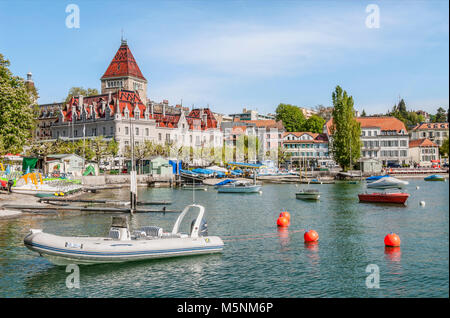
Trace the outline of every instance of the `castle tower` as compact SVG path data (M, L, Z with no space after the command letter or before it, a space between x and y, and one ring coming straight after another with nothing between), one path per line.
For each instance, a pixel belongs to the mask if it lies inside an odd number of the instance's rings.
M122 40L121 45L118 50L103 76L101 78L101 93L106 94L117 91L119 89L137 91L141 100L145 105L147 102L147 81L141 72L127 44L127 40Z

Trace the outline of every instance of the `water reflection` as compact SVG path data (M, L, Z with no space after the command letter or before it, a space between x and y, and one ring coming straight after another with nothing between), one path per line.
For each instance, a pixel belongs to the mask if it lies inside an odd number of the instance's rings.
M401 248L399 247L391 247L385 246L385 259L391 262L400 262L401 260Z
M289 231L287 227L278 227L277 232L278 237L281 248L280 251L288 251L289 249L289 244L290 240L289 235Z

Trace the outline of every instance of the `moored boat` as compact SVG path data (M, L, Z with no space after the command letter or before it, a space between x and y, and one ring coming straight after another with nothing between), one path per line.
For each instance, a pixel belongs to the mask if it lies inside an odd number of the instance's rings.
M31 229L29 234L24 239L25 246L32 251L36 252L48 259L56 265L81 264L114 263L181 256L216 253L221 252L224 244L220 237L214 236L208 236L206 220L203 218L205 209L200 205L193 204L186 207L177 219L171 232L164 232L162 228L155 226L146 226L130 234L127 217L114 217L108 237L73 237L48 234L39 229ZM197 218L192 221L190 235L179 232L180 225L187 212L194 208L199 210Z
M408 199L409 195L408 193L365 193L363 194L358 194L359 200L361 202L383 203L390 203L405 204L406 200Z
M189 184L185 184L180 188L184 190L189 190L193 191L191 190L200 191L207 191L207 187L205 186L197 186Z
M379 179L368 184L367 183L367 188L376 188L380 189L395 188L403 188L404 186L409 184L409 182L397 179L398 178L390 177L384 177Z
M367 183L371 183L385 177L390 177L390 175L383 175L381 176L372 176L368 177L365 179Z
M425 177L424 180L427 181L445 181L445 178L443 176L437 175L430 175L432 176Z
M241 180L237 180L237 181L226 183L228 184L221 185L216 187L218 192L223 193L256 193L260 191L262 186L258 184L254 184L248 181Z
M315 189L304 189L299 192L296 193L296 197L297 199L308 200L319 200L320 196L320 194L319 190Z

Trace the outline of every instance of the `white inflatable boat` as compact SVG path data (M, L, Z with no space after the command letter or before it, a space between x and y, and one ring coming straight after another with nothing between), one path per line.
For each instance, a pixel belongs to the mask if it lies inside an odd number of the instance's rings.
M171 232L165 233L162 228L155 226L147 226L130 234L127 217L114 217L108 237L68 237L49 234L39 229L31 229L29 234L23 239L26 247L46 258L57 265L111 263L191 255L217 253L222 251L224 244L220 237L207 235L207 223L204 218L204 206L194 204L186 207L179 216ZM187 213L192 207L199 210L197 218L192 221L190 235L179 232L180 224Z

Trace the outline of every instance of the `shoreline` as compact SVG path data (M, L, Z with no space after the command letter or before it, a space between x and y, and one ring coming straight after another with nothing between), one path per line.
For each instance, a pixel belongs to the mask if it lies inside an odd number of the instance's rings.
M17 209L11 208L2 208L6 205L19 205L25 202L27 206L34 207L39 206L44 207L48 207L53 205L39 202L40 198L36 197L33 195L14 193L9 193L2 191L0 193L0 220L4 220L18 218L24 216L29 216L31 213L24 211L26 208ZM64 198L73 198L82 197L96 192L96 190L100 191L105 190L110 190L122 188L129 186L129 184L122 183L124 184L104 185L90 186L83 189L83 190L67 196ZM401 179L420 179L430 175L429 173L425 174L392 174L393 177ZM287 176L266 176L262 179L257 178L259 182L270 184L279 183L276 181L282 181L281 179ZM204 183L205 185L212 186L222 179L206 179ZM287 184L302 183L299 178L298 183L295 177L291 176L289 181L284 182L280 182L280 184ZM445 178L445 183L449 178L448 173L441 173ZM334 181L336 180L329 178L323 178L323 181L331 180ZM139 184L140 187L152 188L143 184ZM360 181L364 181L366 177L365 177ZM241 180L246 178L237 178Z

